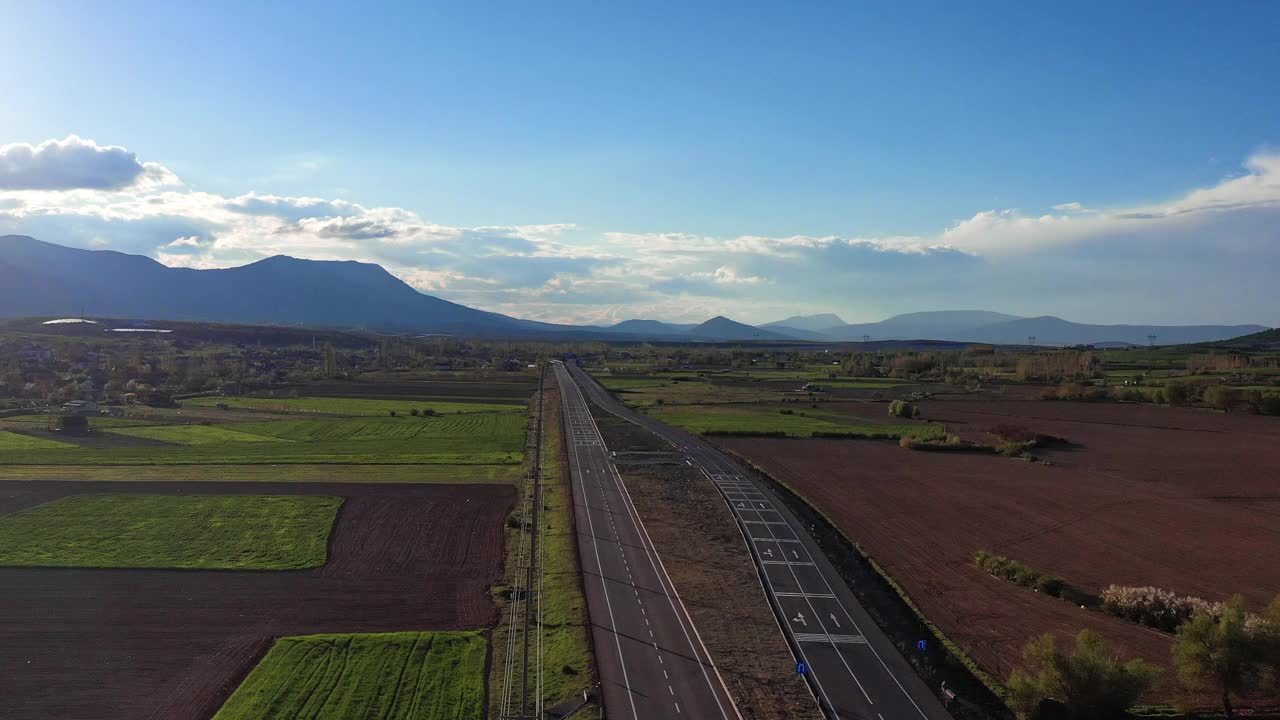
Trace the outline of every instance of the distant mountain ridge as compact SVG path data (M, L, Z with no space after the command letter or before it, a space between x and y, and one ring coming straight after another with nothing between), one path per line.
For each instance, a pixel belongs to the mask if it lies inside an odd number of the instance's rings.
M1201 325L1179 326L1129 325L1101 325L1076 323L1051 316L1025 318L985 310L959 310L911 313L892 317L880 322L838 326L825 329L820 334L832 339L847 341L874 340L908 340L925 339L998 344L1030 344L1053 346L1084 345L1103 343L1145 345L1154 342L1160 344L1184 344L1222 340L1265 330L1262 325Z
M0 236L0 314L9 317L77 314L83 311L98 316L203 321L355 327L424 332L494 331L521 332L556 329L560 326L525 321L460 305L418 292L377 265L355 262L312 261L277 256L232 269L201 270L167 267L149 258L110 251L89 251L50 244L24 236Z
M1038 345L1067 345L1112 342L1144 345L1152 334L1160 345L1219 341L1267 330L1264 325L1198 326L1094 325L1073 323L1051 316L1025 318L982 310L955 310L902 314L877 323L845 324L834 314L798 316L756 327L719 316L695 325L644 319L626 320L607 327L562 325L521 319L468 307L417 291L378 265L351 261L317 261L278 256L235 268L207 270L168 267L145 256L65 247L24 236L0 236L0 317L44 317L88 315L103 317L368 329L387 332L689 342L724 341L802 341L921 340L1023 344L1033 337Z

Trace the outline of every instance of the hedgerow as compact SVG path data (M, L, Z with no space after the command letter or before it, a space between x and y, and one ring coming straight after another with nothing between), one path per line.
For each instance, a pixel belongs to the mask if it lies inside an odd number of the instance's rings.
M1047 594L1054 597L1060 597L1067 583L1060 578L1036 571L1014 560L982 550L975 553L975 565L992 575Z

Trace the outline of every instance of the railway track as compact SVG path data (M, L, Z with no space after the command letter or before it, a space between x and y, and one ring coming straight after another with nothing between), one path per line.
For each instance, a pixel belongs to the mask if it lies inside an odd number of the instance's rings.
M534 462L523 486L515 569L512 579L499 717L503 720L523 720L540 719L544 716L543 669L543 582L544 576L542 518L542 449L545 411L544 394L546 368L544 364L539 380L536 403L537 413L534 428Z

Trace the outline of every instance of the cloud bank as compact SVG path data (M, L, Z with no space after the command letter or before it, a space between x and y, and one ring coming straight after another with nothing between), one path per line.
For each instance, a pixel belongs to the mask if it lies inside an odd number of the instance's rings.
M195 190L159 163L141 161L128 149L71 136L61 140L0 146L0 233L22 233L55 243L146 254L168 265L208 268L238 265L273 255L378 262L418 289L488 310L548 321L609 323L637 316L690 322L721 313L754 323L802 313L835 311L850 320L873 320L895 312L981 306L1021 314L1055 314L1092 322L1275 322L1280 292L1274 270L1280 262L1280 153L1259 153L1247 159L1239 173L1163 202L1133 207L1087 207L1071 200L1038 212L986 209L927 236L810 235L713 237L676 231L647 233L582 228L572 222L461 227L438 224L404 208L367 206L340 199L277 196L249 191L234 198Z

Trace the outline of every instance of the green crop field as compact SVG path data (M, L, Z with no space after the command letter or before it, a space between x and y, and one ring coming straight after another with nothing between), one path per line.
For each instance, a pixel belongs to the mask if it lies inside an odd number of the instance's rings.
M797 409L793 414L782 414L777 406L684 406L672 409L648 409L649 414L660 420L696 433L764 433L781 432L793 437L809 437L816 433L836 433L865 437L895 438L905 436L923 439L942 438L945 434L945 427L933 424L876 424L861 418L852 418L844 422L836 413L824 413L821 418Z
M203 445L232 442L274 442L276 439L229 429L223 426L205 425L156 425L158 426L120 427L110 430L111 434L142 438L166 442L179 445Z
M484 717L485 702L484 673L487 650L484 636L477 632L402 632L367 634L332 634L280 638L215 715L213 720L347 720L354 717L369 720L473 720Z
M212 397L201 397L184 401L183 406L210 407L225 403L229 408L258 410L280 413L300 413L357 416L385 416L392 411L407 415L413 410L421 411L429 409L438 414L504 412L518 412L524 409L524 403L460 402L425 400L383 400L359 398L306 397L292 398Z
M118 447L85 447L57 444L53 447L0 446L0 465L108 465L297 464L408 464L501 465L522 463L526 418L521 412L415 417L312 418L210 425L176 425L141 428L114 428L102 433L143 437L174 443L171 447L142 447L123 444Z
M670 385L672 381L659 378L636 378L604 376L597 378L602 385L611 390L621 390L651 387L660 387Z
M316 495L281 496L261 495L148 495L104 494L68 496L39 506L0 517L0 565L41 566L264 570L291 570L322 566L327 558L327 542L342 498Z

